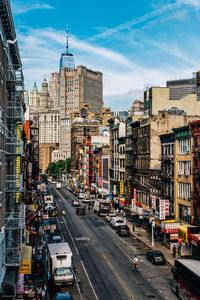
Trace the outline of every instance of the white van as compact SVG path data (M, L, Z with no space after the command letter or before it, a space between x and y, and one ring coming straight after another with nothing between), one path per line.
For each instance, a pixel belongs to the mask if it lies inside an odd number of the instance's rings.
M113 217L110 222L112 227L115 229L118 227L116 226L125 225L126 225L126 218L118 217Z

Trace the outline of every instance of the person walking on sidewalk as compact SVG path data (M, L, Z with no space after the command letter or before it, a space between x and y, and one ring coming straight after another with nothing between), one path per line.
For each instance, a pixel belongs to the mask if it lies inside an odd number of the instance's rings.
M173 249L172 247L173 252L173 256L175 259L176 255L176 252L177 248L176 250L176 245L173 245Z

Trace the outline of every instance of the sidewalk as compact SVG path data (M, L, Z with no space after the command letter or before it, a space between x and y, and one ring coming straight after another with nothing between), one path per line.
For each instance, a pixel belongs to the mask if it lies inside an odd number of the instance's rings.
M164 246L162 245L154 239L154 248L151 244L151 234L141 227L136 227L135 225L135 231L133 231L133 227L132 222L128 221L127 220L127 225L129 226L131 234L137 239L150 248L150 249L157 250L161 251L165 256L168 263L172 266L174 266L174 263L175 259L172 254L172 251Z

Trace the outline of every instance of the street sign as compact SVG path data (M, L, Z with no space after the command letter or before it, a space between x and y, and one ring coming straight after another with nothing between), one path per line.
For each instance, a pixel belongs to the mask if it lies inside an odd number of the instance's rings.
M152 196L152 208L155 209L156 209L156 196Z

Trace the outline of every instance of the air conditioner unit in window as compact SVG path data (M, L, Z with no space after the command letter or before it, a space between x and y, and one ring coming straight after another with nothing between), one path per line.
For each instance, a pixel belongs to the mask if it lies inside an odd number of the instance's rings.
M190 174L189 170L188 172L187 170L185 173L185 176L189 176Z

